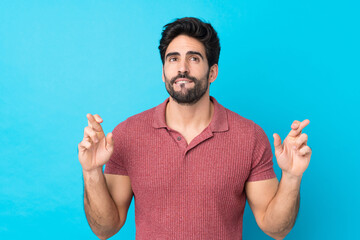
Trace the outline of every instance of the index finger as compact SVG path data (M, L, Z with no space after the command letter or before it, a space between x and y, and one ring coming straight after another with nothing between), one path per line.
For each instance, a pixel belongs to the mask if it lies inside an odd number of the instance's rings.
M91 127L97 132L103 132L103 130L99 122L97 122L93 115L92 115L89 113L86 115L88 119L88 123L90 127Z
M288 136L295 137L301 134L302 130L311 122L307 119L305 119L305 120L299 123L300 122L295 121L292 125L292 129L288 135Z

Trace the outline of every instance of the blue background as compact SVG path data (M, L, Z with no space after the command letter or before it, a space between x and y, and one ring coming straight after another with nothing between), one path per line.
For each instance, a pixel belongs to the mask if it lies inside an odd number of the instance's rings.
M161 103L168 96L161 78L161 65L158 48L162 26L178 17L194 16L210 22L218 32L222 48L220 57L218 78L211 87L211 94L224 106L257 123L264 129L272 144L274 131L283 138L288 134L292 120L309 118L311 122L306 130L313 153L309 168L304 175L301 188L301 206L297 222L287 239L360 239L359 226L359 119L360 68L359 1L295 1L277 0L205 1L200 0L122 1L2 1L0 6L0 239L97 239L88 226L83 209L83 184L81 167L77 158L77 144L82 140L83 130L87 123L86 113L99 114L104 120L103 127L106 133L128 117ZM257 226L251 211L247 206L244 218L244 239L270 239ZM135 239L134 207L132 202L125 227L112 239ZM274 165L278 178L281 173L274 159Z

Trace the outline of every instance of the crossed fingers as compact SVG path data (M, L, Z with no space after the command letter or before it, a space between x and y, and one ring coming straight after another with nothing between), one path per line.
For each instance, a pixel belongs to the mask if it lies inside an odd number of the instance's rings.
M89 148L91 147L91 142L95 143L99 142L99 138L101 138L105 135L104 134L103 130L100 124L103 121L101 117L97 114L93 115L89 114L87 114L88 124L89 125L84 128L84 139L83 143L84 147Z
M301 122L296 120L295 120L291 126L292 130L289 132L288 136L292 137L296 137L300 135L302 131L302 130L311 122L307 119Z
M291 126L292 129L288 135L290 137L295 138L295 140L293 143L293 149L298 151L299 155L304 156L311 153L311 149L307 144L308 139L308 135L304 133L302 133L302 130L311 122L307 119L301 122L299 121L294 121L292 125Z

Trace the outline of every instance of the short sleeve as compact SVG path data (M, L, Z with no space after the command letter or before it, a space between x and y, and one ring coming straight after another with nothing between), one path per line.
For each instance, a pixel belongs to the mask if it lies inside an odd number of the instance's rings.
M106 164L104 172L106 174L128 175L128 173L126 167L126 161L124 158L125 154L124 153L124 146L123 142L126 136L124 131L125 127L125 122L123 122L116 126L112 132L113 136L114 144L114 149L113 153L110 158L110 159Z
M251 167L251 171L247 181L256 181L270 179L276 177L273 167L273 162L272 160L273 156L269 140L262 128L258 125L254 123L254 132L252 160Z

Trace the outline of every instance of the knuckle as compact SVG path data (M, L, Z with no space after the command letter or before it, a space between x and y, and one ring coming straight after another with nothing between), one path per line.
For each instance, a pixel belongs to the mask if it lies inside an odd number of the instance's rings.
M87 135L92 136L95 134L94 130L93 129L89 127L86 131Z
M311 149L307 146L306 146L302 148L301 151L303 154L307 154L311 152Z

